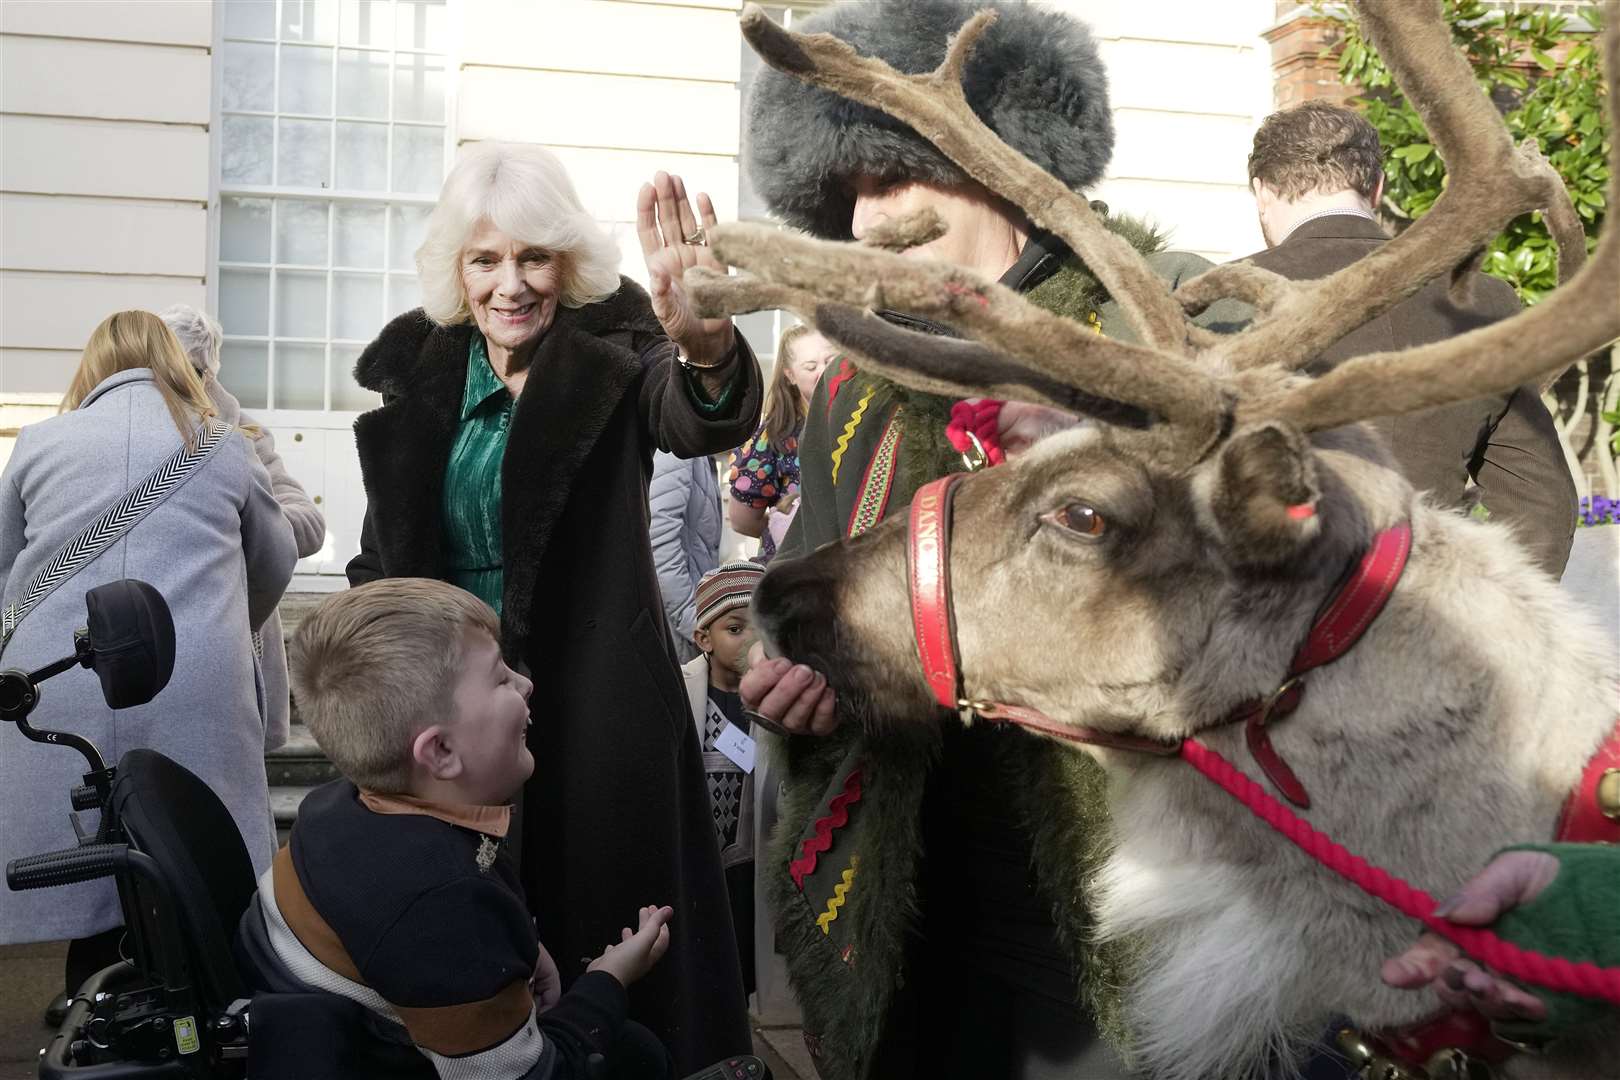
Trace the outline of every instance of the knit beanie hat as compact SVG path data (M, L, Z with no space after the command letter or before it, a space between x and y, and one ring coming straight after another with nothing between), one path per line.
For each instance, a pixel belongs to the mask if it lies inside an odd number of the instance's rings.
M715 618L728 611L749 605L753 590L766 571L762 565L749 561L731 561L723 564L705 574L697 585L695 601L695 626L700 629L706 628Z
M997 20L977 43L966 64L962 86L971 108L1001 139L1073 190L1083 190L1101 179L1111 157L1114 135L1105 70L1088 27L1069 15L1032 4L994 0L871 0L837 4L793 27L801 33L831 32L864 55L879 57L902 74L931 72L944 58L948 40L978 9L995 8ZM772 212L789 224L826 239L849 240L854 201L850 182L857 176L957 186L969 180L962 170L910 128L880 112L765 66L755 78L745 113L744 156L750 183Z

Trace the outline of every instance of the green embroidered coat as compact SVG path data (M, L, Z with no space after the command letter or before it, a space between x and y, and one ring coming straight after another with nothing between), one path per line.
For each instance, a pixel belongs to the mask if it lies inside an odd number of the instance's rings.
M924 785L938 758L941 730L924 719L887 726L880 738L849 724L830 737L785 739L785 775L777 828L765 854L765 890L804 1016L806 1037L823 1080L859 1080L876 1074L896 995L906 982L905 947L918 915ZM778 558L787 558L864 531L892 513L903 513L919 485L965 465L943 436L951 400L915 393L845 363L830 368L815 391L800 448L802 504ZM1055 912L1059 936L1080 975L1075 991L1078 1022L1089 1011L1112 1042L1121 1041L1114 996L1119 958L1087 945L1084 879L1100 853L1107 833L1103 774L1088 758L1016 732L1016 737L996 740L982 767L1003 778L1013 818L1028 830L1039 893ZM1057 254L1029 253L1002 280L1037 303L1123 340L1133 336L1123 317L1078 259L1059 249ZM1158 252L1147 258L1172 287L1211 265L1191 254ZM1160 246L1152 232L1116 218L1110 224L1146 252ZM1210 324L1233 317L1221 306L1199 320Z

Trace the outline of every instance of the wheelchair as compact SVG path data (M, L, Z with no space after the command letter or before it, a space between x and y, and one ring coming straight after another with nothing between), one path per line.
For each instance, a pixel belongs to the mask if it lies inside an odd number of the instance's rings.
M251 986L237 960L234 933L258 886L236 823L218 797L195 775L155 750L132 749L109 769L94 744L72 733L34 729L27 718L39 699L38 683L79 666L95 669L109 708L127 708L148 703L166 686L173 671L175 642L172 618L161 593L145 582L125 579L91 589L86 595L88 626L74 634L74 654L35 671L0 670L0 717L33 742L71 748L83 756L90 767L70 796L77 847L12 860L6 867L6 885L13 890L51 888L108 877L115 879L125 923L128 959L99 971L75 991L67 1016L40 1055L39 1080L239 1080L244 1077L298 1075L301 1080L322 1078L277 1069L278 1050L292 1041L334 1048L329 1077L435 1075L425 1057L407 1071L357 1068L352 1041L373 1023L363 1005L328 993L273 993ZM687 1080L733 1077L770 1080L770 1069L756 1058L742 1057L712 1066ZM93 835L83 830L76 812L99 810L100 821Z

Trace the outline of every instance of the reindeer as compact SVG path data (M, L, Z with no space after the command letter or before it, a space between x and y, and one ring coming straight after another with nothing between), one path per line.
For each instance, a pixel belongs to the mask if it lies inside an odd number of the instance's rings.
M1217 267L1171 294L1128 245L1105 230L1085 201L997 140L969 109L959 88L963 61L994 15L983 11L963 26L936 72L906 77L829 36L785 33L750 4L742 32L768 64L899 118L1078 252L1126 310L1142 344L1108 341L963 269L904 255L943 227L924 212L859 245L824 243L745 223L710 230L715 254L742 274L686 273L707 316L789 307L880 373L923 391L1038 401L1092 418L1007 465L970 475L954 486L954 532L946 551L938 515L895 518L858 538L773 567L755 595L756 618L775 649L824 670L836 688L887 716L925 715L936 700L914 638L907 548L936 550L954 585L955 698L964 718L1012 719L1095 756L1109 773L1115 838L1094 892L1100 935L1142 943L1128 999L1138 1062L1167 1080L1253 1075L1296 1054L1337 1013L1369 1029L1396 1029L1434 1015L1435 1000L1382 985L1378 963L1410 942L1415 925L1329 874L1176 759L1140 750L1194 736L1248 772L1298 784L1309 823L1403 878L1440 895L1457 887L1505 843L1549 839L1565 798L1620 713L1614 656L1503 529L1435 508L1410 488L1365 420L1457 401L1547 375L1620 336L1620 228L1609 226L1589 261L1567 193L1533 146L1516 148L1451 42L1437 3L1360 0L1356 11L1449 167L1449 187L1428 215L1362 261L1321 281L1292 283L1244 264ZM1512 215L1543 207L1559 246L1564 286L1518 317L1439 343L1356 358L1314 379L1299 372L1330 343L1444 273L1462 290L1486 243ZM1404 524L1411 530L1405 572L1353 649L1288 686L1289 664L1335 586L1368 548ZM1509 1064L1511 1076L1593 1077L1615 1062L1612 1038L1602 1059L1590 1045ZM1188 317L1225 295L1248 300L1258 313L1247 332L1223 338L1192 326ZM1605 51L1610 121L1620 113L1620 0L1607 0ZM963 339L926 337L875 318L886 307L949 323ZM1260 731L1230 721L1249 702L1285 698ZM1620 176L1620 138L1613 141L1611 176Z

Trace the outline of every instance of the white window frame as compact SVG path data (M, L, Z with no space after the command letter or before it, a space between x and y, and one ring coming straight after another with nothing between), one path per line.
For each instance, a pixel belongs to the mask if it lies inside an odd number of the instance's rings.
M353 340L332 338L334 272L381 274L386 305L388 277L402 272L393 268L393 233L385 212L382 267L345 267L335 263L335 212L328 207L325 265L283 263L277 260L275 227L278 201L294 201L432 207L438 195L403 195L385 191L362 191L270 185L224 184L222 177L223 137L223 67L226 42L224 0L215 0L211 73L211 123L206 296L209 311L218 313L220 271L234 269L263 270L269 274L268 316L274 329L277 273L282 270L320 271L326 275L326 338L229 334L231 340L266 344L270 408L250 410L270 428L291 426L327 430L350 429L362 410L332 409L332 378L333 348L353 347ZM437 127L433 122L394 120L395 56L442 56L444 69L443 171L453 166L458 142L458 106L464 17L463 0L445 0L446 41L442 52L398 47L394 40L387 49L341 43L341 26L332 43L332 117L270 111L232 110L232 115L261 116L271 120L271 162L275 163L279 133L277 118L332 120L330 154L335 169L337 124L345 120L378 123L376 117L352 117L337 113L338 50L349 50L389 55L386 173L392 181L394 127ZM219 259L223 198L264 198L272 203L270 227L271 257L269 263L236 263ZM321 409L276 408L275 341L321 346L326 353ZM273 45L271 101L279 107L280 59L280 0L276 8L276 39L231 39Z

